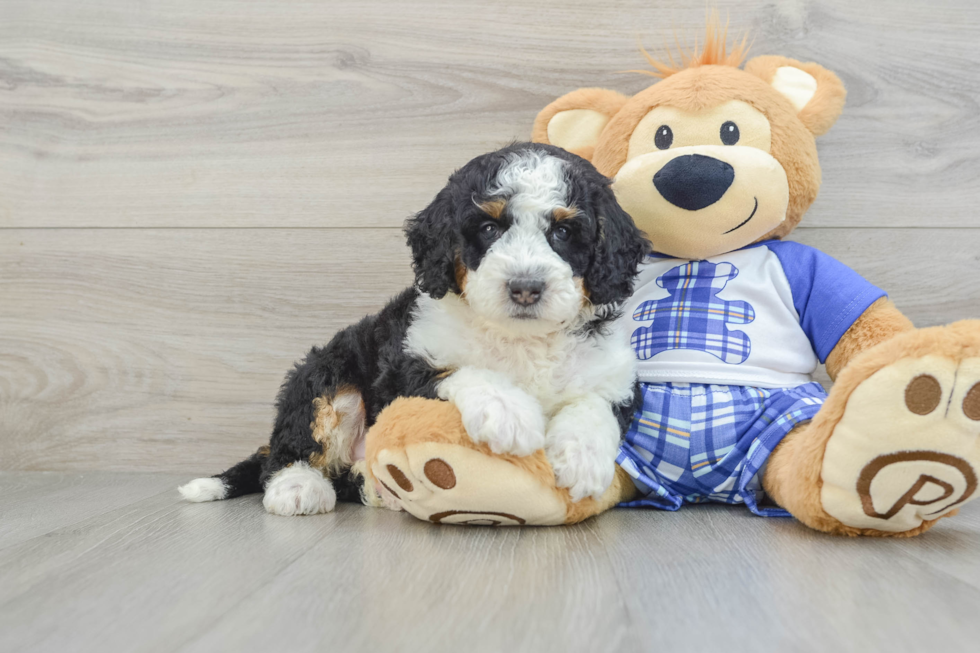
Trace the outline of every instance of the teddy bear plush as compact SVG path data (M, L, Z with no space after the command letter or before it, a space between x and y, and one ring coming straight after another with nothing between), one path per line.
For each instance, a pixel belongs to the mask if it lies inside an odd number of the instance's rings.
M838 76L820 66L777 56L758 56L745 63L745 41L729 50L724 31L712 23L703 46L666 64L650 59L656 83L631 97L606 89L582 88L559 98L540 111L533 128L533 140L559 146L589 159L612 183L617 200L652 241L654 251L641 266L635 289L622 314L635 351L643 402L620 448L616 478L602 498L573 502L556 481L543 452L524 458L496 454L469 439L453 404L425 399L398 399L385 410L367 436L367 477L380 492L372 499L436 523L556 524L577 522L618 504L676 510L684 504L711 501L745 505L758 516L792 516L813 529L842 535L909 536L921 533L977 495L977 474L980 469L980 320L917 330L882 291L839 262L813 248L785 240L816 198L821 180L815 138L831 128L842 111L846 92ZM828 393L810 377L820 362L835 382Z

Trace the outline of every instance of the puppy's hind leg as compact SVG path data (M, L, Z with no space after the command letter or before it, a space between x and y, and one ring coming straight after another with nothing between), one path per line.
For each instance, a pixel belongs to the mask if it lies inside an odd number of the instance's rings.
M313 400L314 412L314 421L311 426L313 439L320 444L321 451L310 456L310 464L321 470L334 479L341 471L351 467L357 449L361 449L358 457L363 459L364 439L366 427L366 414L361 394L352 387L348 386L339 388L331 395L327 393Z
M349 471L355 449L362 446L365 429L365 412L360 393L349 387L340 389L331 395L327 393L313 400L314 419L310 426L310 436L320 447L309 455L308 461L298 461L274 473L267 482L263 504L270 513L285 515L317 514L332 511L337 501L337 493L329 479L336 479L340 486L341 499L351 500ZM360 497L359 487L356 496Z
M329 480L325 478L320 470L312 468L307 462L296 462L275 472L268 480L262 502L268 512L285 516L318 514L332 511L336 503L336 494Z
M270 513L288 516L329 512L334 508L337 498L331 479L339 476L351 465L354 443L364 431L365 413L361 394L354 385L340 385L333 381L340 375L327 351L314 348L304 362L288 375L277 400L278 414L270 443L271 451L262 475L262 483L265 489L263 504Z

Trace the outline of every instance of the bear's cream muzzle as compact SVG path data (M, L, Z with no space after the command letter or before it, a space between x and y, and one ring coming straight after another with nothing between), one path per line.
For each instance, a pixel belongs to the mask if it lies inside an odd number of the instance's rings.
M674 148L640 155L627 162L615 177L613 188L619 202L651 240L655 251L680 258L701 259L741 248L768 234L785 219L789 197L787 176L779 162L768 153L755 147L703 145Z

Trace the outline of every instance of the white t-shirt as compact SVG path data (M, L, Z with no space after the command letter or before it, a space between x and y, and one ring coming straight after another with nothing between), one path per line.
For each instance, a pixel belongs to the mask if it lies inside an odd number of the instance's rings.
M653 254L641 265L633 296L626 302L621 320L637 355L639 379L648 383L680 382L763 387L790 387L809 382L818 362L823 362L844 333L883 292L834 259L810 247L793 242L767 241L697 262Z

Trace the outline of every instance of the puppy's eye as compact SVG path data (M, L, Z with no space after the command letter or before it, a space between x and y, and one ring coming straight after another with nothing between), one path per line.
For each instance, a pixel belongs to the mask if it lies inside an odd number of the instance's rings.
M724 145L734 145L739 141L740 135L738 126L733 121L727 121L721 126L720 135L721 140Z
M499 227L497 223L492 221L487 221L480 225L479 233L485 238L491 240L497 238L499 234Z
M663 125L658 128L655 137L655 144L658 149L665 150L671 146L673 139L673 134L671 129L667 125Z
M552 231L552 235L555 240L560 241L567 241L571 235L571 230L568 226L562 225L557 225Z

